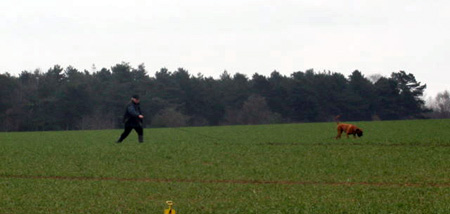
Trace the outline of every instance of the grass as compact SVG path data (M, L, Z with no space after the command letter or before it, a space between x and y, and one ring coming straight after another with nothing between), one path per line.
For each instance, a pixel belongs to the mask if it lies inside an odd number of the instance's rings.
M121 145L114 143L122 130L0 133L0 213L162 213L166 207L165 200L174 200L177 213L450 213L450 120L413 120L399 121L354 122L365 131L361 139L347 139L335 140L335 123L321 123L241 126L145 129L145 144L138 144L136 134L132 133Z

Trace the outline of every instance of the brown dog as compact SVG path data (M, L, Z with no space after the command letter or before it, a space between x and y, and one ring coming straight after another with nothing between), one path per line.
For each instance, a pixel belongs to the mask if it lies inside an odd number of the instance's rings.
M349 137L349 135L353 135L355 139L357 137L355 136L362 137L363 135L363 130L354 125L350 124L348 124L340 123L338 119L339 119L340 115L339 115L335 117L335 119L337 123L337 129L338 135L337 133L336 139L337 139L341 138L342 132L345 132L347 137L348 139Z

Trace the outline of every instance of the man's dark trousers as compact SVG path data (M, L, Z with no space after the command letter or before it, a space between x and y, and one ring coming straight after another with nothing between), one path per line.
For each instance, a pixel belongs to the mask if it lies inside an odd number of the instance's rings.
M123 133L121 135L119 140L118 141L118 142L122 142L130 133L132 130L133 129L137 132L139 140L139 142L143 142L143 128L141 127L136 127L126 126Z

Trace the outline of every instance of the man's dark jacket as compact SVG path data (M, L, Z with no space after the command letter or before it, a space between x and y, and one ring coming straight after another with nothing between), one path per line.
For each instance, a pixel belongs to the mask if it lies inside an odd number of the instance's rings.
M142 127L142 118L141 120L138 116L142 114L141 112L139 103L135 103L132 101L127 105L123 119L123 121L125 124L125 126L132 127Z

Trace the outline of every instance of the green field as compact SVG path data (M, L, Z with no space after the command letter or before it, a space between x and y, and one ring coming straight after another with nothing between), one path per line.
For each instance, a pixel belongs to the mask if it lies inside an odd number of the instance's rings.
M345 138L334 140L336 123L315 123L272 125L145 129L145 143L140 145L134 132L121 144L113 143L123 130L0 133L0 213L163 213L168 199L174 201L177 213L378 213L450 213L450 120L413 120L407 121L354 122L366 132L361 139Z

